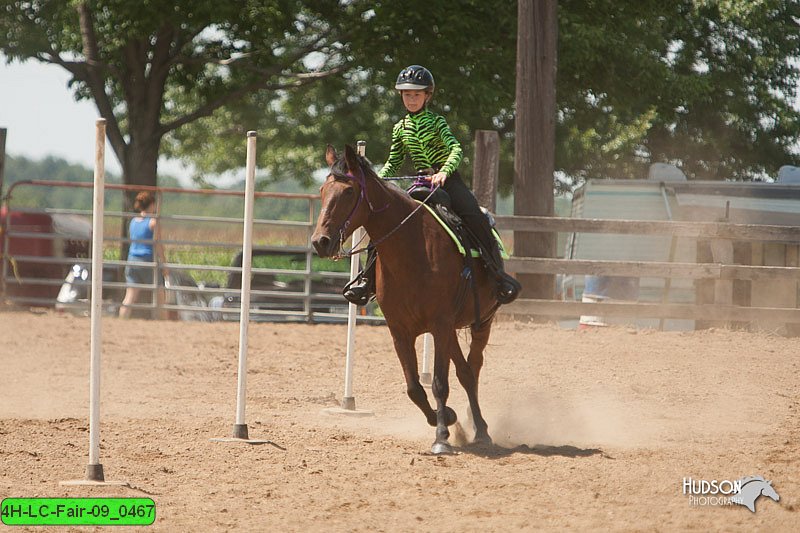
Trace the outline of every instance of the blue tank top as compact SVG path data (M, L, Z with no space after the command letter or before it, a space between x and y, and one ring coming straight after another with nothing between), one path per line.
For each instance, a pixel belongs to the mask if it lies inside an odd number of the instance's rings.
M140 241L152 241L154 232L150 229L149 224L151 217L146 217L142 219L135 218L131 220L129 228L129 236L132 241L129 250L129 257L134 256L138 258L145 258L149 260L153 258L153 248L152 243Z

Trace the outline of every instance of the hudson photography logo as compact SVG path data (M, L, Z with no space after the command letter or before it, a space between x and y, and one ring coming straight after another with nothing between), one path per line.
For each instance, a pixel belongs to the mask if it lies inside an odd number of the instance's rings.
M734 480L711 480L687 478L683 478L682 485L683 494L688 496L689 506L718 506L741 505L748 508L751 512L755 512L755 502L761 495L766 496L777 502L781 498L772 486L772 482L766 480L761 476L752 476Z

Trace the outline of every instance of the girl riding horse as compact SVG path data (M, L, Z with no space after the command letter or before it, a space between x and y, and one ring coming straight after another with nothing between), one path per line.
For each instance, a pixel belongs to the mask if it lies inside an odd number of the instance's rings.
M406 155L410 157L417 171L430 174L430 181L433 186L441 186L449 195L452 207L478 241L478 245L483 259L496 281L496 299L499 304L511 303L519 294L521 287L517 280L505 273L501 253L487 218L481 210L473 194L463 182L457 169L462 157L462 150L444 118L428 110L427 106L433 95L435 84L433 76L429 70L419 65L412 65L400 71L394 88L399 91L403 104L409 113L393 127L390 152L386 163L379 173L380 178L393 175L403 162ZM365 305L375 293L375 248L370 248L366 266L355 279L345 286L343 293L346 299L358 305Z
M464 260L447 232L431 213L400 188L387 184L373 171L369 162L348 145L342 158L330 145L326 152L326 161L331 169L321 189L321 209L311 241L320 257L341 257L343 243L357 227L363 226L371 237L378 253L376 267L376 296L393 339L395 349L403 370L409 398L421 409L429 424L436 427L436 439L431 449L433 453L452 453L448 427L457 421L456 413L447 404L449 393L449 363L454 363L458 379L467 394L477 442L488 443L492 442L478 403L478 381L497 306L495 282L482 264L475 264L470 276L465 277ZM420 382L415 344L416 338L426 332L432 333L435 348L432 390L436 404L432 407ZM456 332L468 326L472 332L468 357L464 358ZM473 291L466 290L471 283Z

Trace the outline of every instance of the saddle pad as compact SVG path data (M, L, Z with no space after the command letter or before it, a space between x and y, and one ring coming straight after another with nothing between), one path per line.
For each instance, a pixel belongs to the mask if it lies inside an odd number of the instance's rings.
M445 230L457 246L459 252L463 257L465 254L465 248L453 230L436 212L433 208L424 203L422 204ZM493 235L497 242L502 257L505 261L510 257L507 253L500 237L495 228L491 229ZM471 251L471 256L476 258L480 256L479 252L473 248Z

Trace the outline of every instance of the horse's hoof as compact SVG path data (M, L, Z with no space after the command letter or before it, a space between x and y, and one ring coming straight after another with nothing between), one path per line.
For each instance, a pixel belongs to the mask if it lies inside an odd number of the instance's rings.
M485 445L491 445L494 443L488 433L484 431L483 433L477 433L474 438L473 441L474 444Z
M446 442L436 442L432 445L431 452L434 455L451 455L455 453L453 447Z
M445 406L445 418L446 416L445 425L450 426L456 423L458 419L456 412L449 406ZM430 426L435 427L438 425L438 422L435 411L432 416L432 418L428 418L427 421Z
M458 419L456 413L451 407L447 406L445 407L446 421L446 426L450 426L456 423Z

